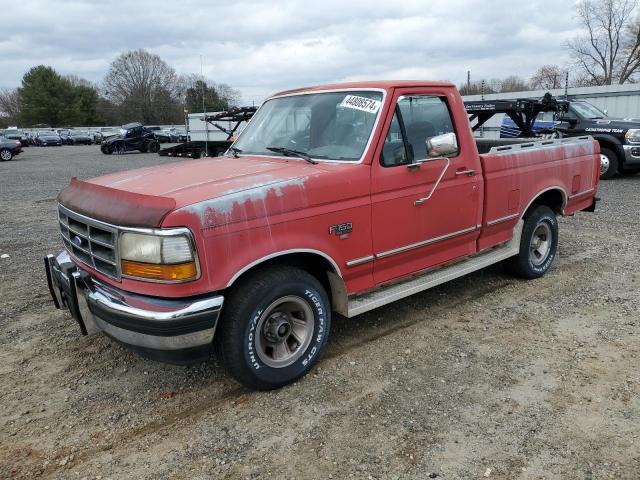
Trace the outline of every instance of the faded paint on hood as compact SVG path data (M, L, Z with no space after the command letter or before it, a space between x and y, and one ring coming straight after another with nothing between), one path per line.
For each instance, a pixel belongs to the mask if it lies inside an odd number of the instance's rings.
M293 209L302 208L327 202L325 195L336 194L330 187L344 182L346 189L341 196L362 195L367 192L348 188L353 179L344 175L347 170L363 166L355 164L323 164L311 165L300 159L243 156L238 158L220 157L172 163L106 175L83 182L75 181L59 195L61 203L88 216L115 224L130 226L153 227L182 218L183 222L197 220L199 226L206 228L263 217L268 217ZM148 215L153 206L154 215ZM72 197L74 203L65 202Z
M158 197L170 198L174 200L177 208L237 192L306 176L318 168L298 159L276 159L257 157L217 157L166 164L107 175L88 180L92 183L119 190Z

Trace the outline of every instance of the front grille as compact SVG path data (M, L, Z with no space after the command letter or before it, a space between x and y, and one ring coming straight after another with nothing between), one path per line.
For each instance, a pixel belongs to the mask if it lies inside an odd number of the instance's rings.
M90 267L116 280L120 280L120 273L117 258L117 239L118 231L116 227L88 218L71 211L60 205L58 209L59 223L62 239L67 249L77 258Z

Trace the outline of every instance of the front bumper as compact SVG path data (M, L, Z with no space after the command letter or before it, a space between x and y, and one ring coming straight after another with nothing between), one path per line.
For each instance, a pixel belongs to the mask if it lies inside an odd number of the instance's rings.
M625 164L640 167L640 145L623 145L625 156Z
M58 256L49 255L44 259L49 289L56 308L67 307L78 324L83 335L87 335L102 332L143 355L154 359L171 363L186 363L199 360L209 355L224 297L219 295L193 299L171 299L146 296L123 291L99 281L74 263L66 251L62 251Z

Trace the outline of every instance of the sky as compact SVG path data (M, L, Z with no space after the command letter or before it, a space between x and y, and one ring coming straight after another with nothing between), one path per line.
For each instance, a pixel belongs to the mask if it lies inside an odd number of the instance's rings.
M565 64L568 60L565 42L580 32L574 13L574 3L554 0L404 0L400 2L370 0L258 1L220 1L74 0L0 0L0 88L19 87L22 76L30 67L41 64L52 66L61 74L73 74L99 84L104 77L110 64L121 52L142 48L159 55L180 74L200 73L201 67L206 78L229 84L240 91L244 104L259 103L269 95L281 90L305 86L354 80L385 79L448 80L461 85L470 69L472 79L499 78L514 75L528 78L543 64Z

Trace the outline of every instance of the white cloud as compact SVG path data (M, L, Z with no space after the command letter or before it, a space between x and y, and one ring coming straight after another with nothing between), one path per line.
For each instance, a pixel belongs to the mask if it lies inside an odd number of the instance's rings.
M200 72L200 55L204 58L205 74L216 81L227 83L241 90L245 101L260 101L269 94L282 89L346 80L390 78L447 79L461 84L470 69L474 78L496 78L513 74L528 77L542 64L566 62L565 41L577 32L571 3L548 0L522 1L445 0L401 2L326 0L322 2L284 1L197 2L121 1L108 2L69 0L52 3L42 0L28 0L3 8L3 29L0 35L0 86L17 86L26 69L38 64L48 64L65 74L72 73L98 82L103 78L111 61L119 54L129 49L144 48L158 54L182 74Z

